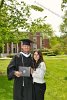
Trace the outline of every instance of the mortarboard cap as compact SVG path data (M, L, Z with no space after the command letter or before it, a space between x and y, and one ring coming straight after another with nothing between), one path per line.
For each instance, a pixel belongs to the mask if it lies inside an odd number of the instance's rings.
M22 41L23 46L24 45L29 45L29 47L31 43L32 43L34 42L29 39L21 39L23 40L19 40Z

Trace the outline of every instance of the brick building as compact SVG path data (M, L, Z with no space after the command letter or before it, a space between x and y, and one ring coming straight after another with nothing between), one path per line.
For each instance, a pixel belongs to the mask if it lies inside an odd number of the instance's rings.
M48 38L44 38L43 40L43 38L41 34L42 33L37 32L35 35L31 35L30 33L29 39L31 39L34 43L31 45L33 50L36 49L50 48L49 47L49 39ZM4 49L3 54L8 54L13 53L11 54L16 53L17 53L21 51L21 46L22 42L18 43L16 43L10 42L12 43L7 43L4 45Z

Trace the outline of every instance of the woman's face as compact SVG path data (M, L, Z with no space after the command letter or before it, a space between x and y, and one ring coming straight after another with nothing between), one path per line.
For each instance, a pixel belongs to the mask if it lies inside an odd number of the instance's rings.
M38 61L40 57L39 56L38 52L34 52L34 58L37 62Z

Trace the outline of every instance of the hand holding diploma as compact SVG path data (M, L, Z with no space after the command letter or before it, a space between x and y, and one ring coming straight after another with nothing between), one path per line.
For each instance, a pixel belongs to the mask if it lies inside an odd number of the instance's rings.
M22 76L22 72L18 71L15 71L14 74L16 77L21 77Z

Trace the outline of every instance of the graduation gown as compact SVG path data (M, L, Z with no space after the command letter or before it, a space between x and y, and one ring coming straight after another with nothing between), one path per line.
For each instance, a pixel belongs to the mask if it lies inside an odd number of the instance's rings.
M23 77L25 78L21 77L18 77L14 76L14 71L18 71L19 70L19 66L23 66L23 64L24 62L24 66L28 67L32 66L32 61L31 54L29 57L25 57L25 56L21 54L18 54L14 56L7 68L7 75L9 80L10 80L14 79L14 83L13 94L13 100L32 100L32 93L33 83L31 75L29 76L31 77ZM22 56L23 57L23 63L22 61ZM23 79L24 81L24 87L23 84Z

